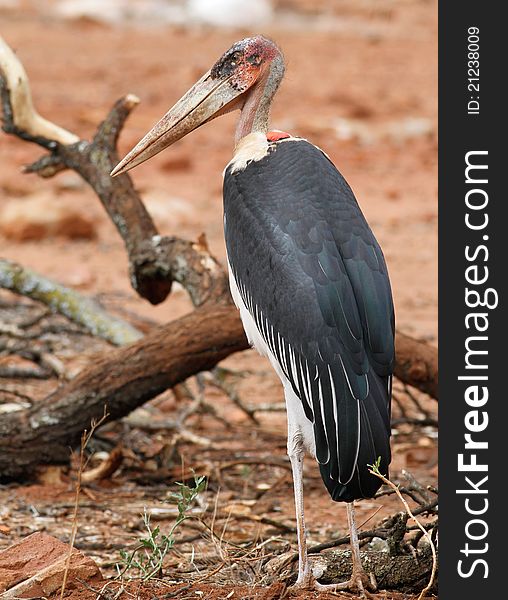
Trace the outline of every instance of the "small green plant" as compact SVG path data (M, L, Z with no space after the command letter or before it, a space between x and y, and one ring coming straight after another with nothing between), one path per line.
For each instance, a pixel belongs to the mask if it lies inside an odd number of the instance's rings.
M381 456L378 456L378 457L375 462L371 465L368 464L367 467L376 475L382 475L380 472Z
M184 521L190 518L187 512L196 498L206 487L206 476L194 476L193 487L177 481L178 491L171 494L171 499L176 500L178 514L176 519L167 535L162 534L159 526L152 529L150 521L150 515L145 509L142 517L148 536L139 539L139 543L131 553L120 549L121 564L123 568L117 577L123 576L127 571L134 569L138 571L142 579L146 581L155 576L162 576L162 565L165 558L174 546L175 542L175 531Z

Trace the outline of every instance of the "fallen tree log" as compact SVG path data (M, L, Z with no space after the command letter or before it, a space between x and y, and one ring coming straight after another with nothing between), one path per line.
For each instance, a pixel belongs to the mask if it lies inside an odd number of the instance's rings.
M402 592L420 592L425 586L429 579L432 569L432 555L430 551L420 551L417 556L407 554L392 556L387 552L369 550L368 552L361 552L362 561L367 573L373 573L379 589L396 589ZM352 571L351 554L350 550L330 550L311 558L313 572L322 584L338 583L349 579Z
M83 430L89 428L91 419L100 419L106 407L110 419L116 419L127 414L146 401L194 374L209 369L234 352L245 349L247 344L240 321L230 305L217 303L200 308L152 333L134 344L111 351L98 358L71 381L28 409L8 414L0 422L0 472L4 478L17 478L29 472L39 464L69 461L69 446L78 443Z

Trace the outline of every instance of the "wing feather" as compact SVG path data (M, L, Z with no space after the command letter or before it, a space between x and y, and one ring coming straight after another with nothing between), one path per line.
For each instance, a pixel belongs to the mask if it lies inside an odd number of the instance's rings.
M306 415L313 424L317 458L325 484L335 500L344 500L373 495L379 486L378 480L368 474L367 466L381 456L381 467L386 473L390 459L390 382L394 360L394 328L393 305L388 274L381 250L344 178L320 150L302 139L273 143L267 156L250 164L242 171L226 171L224 186L225 230L228 259L244 301L261 334L302 403Z

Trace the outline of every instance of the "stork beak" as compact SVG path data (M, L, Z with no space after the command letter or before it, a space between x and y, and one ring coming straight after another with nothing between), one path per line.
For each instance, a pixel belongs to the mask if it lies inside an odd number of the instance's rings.
M223 78L213 78L209 70L162 118L118 164L111 172L112 177L122 174L152 157L206 122L237 107L237 99L246 90L237 90L230 83L231 77Z

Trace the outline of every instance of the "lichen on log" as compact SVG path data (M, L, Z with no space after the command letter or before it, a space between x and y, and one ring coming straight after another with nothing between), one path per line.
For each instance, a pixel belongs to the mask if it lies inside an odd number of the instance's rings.
M97 303L73 290L57 283L15 263L4 259L0 259L0 287L38 301L48 306L54 311L63 315L72 321L82 326L93 335L99 337L119 346L131 343L141 338L142 334L128 323L118 318L113 317L101 308Z

